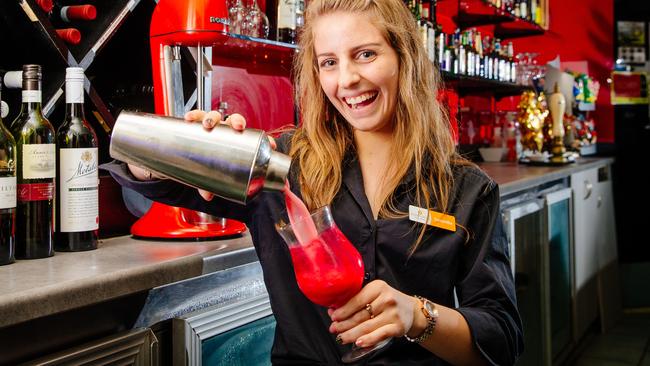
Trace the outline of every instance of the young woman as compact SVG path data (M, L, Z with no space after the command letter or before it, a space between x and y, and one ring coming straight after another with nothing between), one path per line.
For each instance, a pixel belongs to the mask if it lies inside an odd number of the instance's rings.
M110 168L117 180L155 200L242 220L249 226L261 265L277 324L272 354L273 364L338 364L351 343L366 347L391 337L395 338L387 348L364 360L368 364L513 364L523 347L521 322L517 310L506 240L499 214L499 187L475 166L457 156L447 116L436 99L439 77L426 57L414 18L401 0L311 0L308 5L294 70L303 124L292 133L280 136L276 148L292 156L291 186L311 210L329 204L339 227L362 254L366 272L364 288L345 305L335 310L319 307L304 297L297 286L288 250L273 226L278 221L288 222L282 192L263 192L245 208L167 180L150 180L151 174L116 162ZM202 122L207 129L222 121L218 112L192 111L185 119ZM238 114L225 120L235 129L243 129L246 121ZM416 216L426 219L430 209L431 224L421 224ZM459 304L454 307L454 290Z

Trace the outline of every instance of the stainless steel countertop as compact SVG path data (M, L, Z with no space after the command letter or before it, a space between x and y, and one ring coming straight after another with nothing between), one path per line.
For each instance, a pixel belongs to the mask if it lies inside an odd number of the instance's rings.
M512 162L486 163L480 163L479 167L483 170L493 179L499 184L500 194L505 195L535 187L544 183L568 177L572 174L581 171L612 164L615 160L612 158L605 158L590 157L586 158L580 158L574 163L558 166L538 166L526 165Z
M245 233L242 237L213 241L191 242L152 241L138 240L127 236L101 240L97 250L71 253L58 252L51 258L29 260L19 260L12 264L0 267L0 327L6 326L134 293L230 267L257 260L249 233Z

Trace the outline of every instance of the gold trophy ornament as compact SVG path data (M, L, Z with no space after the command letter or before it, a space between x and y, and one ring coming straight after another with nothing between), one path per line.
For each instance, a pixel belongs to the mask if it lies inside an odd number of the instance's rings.
M522 143L525 149L538 153L542 152L544 142L543 125L548 113L544 106L545 102L544 94L536 95L535 91L525 91L522 95L518 106L519 112L517 117L522 131Z

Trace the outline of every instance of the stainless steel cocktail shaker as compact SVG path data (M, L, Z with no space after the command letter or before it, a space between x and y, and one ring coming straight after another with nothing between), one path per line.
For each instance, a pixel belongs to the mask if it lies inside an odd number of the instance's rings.
M219 125L210 131L206 130L201 123L191 123L182 119L151 114L122 111L117 119L112 133L109 154L115 159L141 167L191 186L209 191L223 198L243 204L262 190L282 190L290 165L289 156L272 150L266 134L262 130L250 129L236 131L225 125Z

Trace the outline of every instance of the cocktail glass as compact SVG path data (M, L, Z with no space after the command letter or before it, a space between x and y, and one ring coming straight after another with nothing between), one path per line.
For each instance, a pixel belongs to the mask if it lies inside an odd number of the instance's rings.
M276 229L288 245L298 285L300 289L307 298L318 305L330 308L340 307L361 290L364 278L364 267L362 257L358 251L339 229L334 221L329 206L325 206L313 212L310 217L303 217L303 221L296 221L292 224L276 225ZM352 350L342 356L342 361L346 363L354 362L389 343L389 339L374 346L362 348L353 346ZM312 220L318 236L305 243L301 243L296 237L294 228L303 225L306 220Z

